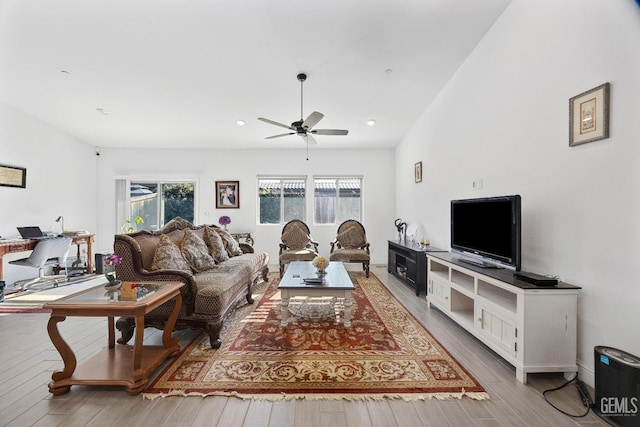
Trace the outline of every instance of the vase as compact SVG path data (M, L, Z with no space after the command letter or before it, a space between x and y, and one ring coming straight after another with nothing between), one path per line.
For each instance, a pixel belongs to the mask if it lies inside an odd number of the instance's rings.
M120 280L115 280L114 284L113 285L110 281L106 284L105 284L104 288L109 291L114 291L120 289L120 288L122 285L122 281Z
M323 277L327 274L326 269L317 269L317 276L319 277Z

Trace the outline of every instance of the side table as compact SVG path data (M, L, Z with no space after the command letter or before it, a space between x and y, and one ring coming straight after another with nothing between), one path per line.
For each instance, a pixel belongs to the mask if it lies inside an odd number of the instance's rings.
M137 283L138 295L136 299L127 300L120 297L119 291L109 292L101 285L44 305L44 309L51 309L51 315L47 328L52 342L60 354L64 363L64 370L54 371L48 390L54 395L67 393L72 385L125 386L129 395L137 395L145 389L151 374L166 358L176 356L180 350L178 338L172 338L172 332L182 304L180 289L185 284L178 282ZM108 346L78 366L76 357L73 351L60 335L58 324L66 319L66 316L97 317L105 316L108 320ZM175 304L162 335L163 346L143 345L144 331L144 315L166 302L173 299ZM134 345L115 345L114 317L135 317L136 333Z
M254 244L254 240L251 235L251 233L229 233L240 243L245 243L251 246L255 245Z

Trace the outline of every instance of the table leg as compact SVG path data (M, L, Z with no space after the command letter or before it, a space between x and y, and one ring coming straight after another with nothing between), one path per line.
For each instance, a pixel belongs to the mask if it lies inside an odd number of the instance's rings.
M351 311L353 303L353 301L351 295L351 291L348 291L345 296L344 303L344 324L345 328L350 328L351 326Z
M61 356L64 363L64 369L61 371L55 371L52 375L52 382L48 383L49 391L54 395L60 395L69 391L71 386L69 385L64 386L56 385L56 383L71 377L76 369L77 363L75 355L70 347L61 336L57 326L58 323L63 321L67 318L64 316L54 316L52 315L48 321L47 330L50 338L53 344Z
M115 347L115 341L114 316L108 316L108 348L112 349L113 348Z
M179 353L180 349L179 342L178 338L172 337L172 333L178 316L181 309L182 303L182 298L180 293L174 299L175 304L173 310L166 323L164 328L163 335L163 345L165 349L169 349L175 346L175 350L171 353L169 357L174 357Z
M286 327L289 313L288 304L289 306L289 295L282 292L281 299L281 327Z
M142 357L144 333L144 315L135 317L135 340L133 348L133 379L134 383L126 388L127 393L131 395L137 395L145 388L148 382L148 378L144 378L144 371L142 368Z

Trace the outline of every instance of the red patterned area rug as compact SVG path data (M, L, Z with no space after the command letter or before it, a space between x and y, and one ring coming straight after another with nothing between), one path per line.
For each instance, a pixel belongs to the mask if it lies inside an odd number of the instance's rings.
M285 329L280 326L280 294L277 288L279 280L272 275L269 283L262 288L254 305L241 308L225 325L221 349L211 350L207 334L202 334L183 350L145 390L143 396L149 399L173 395L188 396L224 395L244 398L274 400L285 399L344 399L353 400L398 398L406 400L460 398L464 396L480 400L490 398L484 389L386 288L372 273L368 279L361 272L349 272L356 288L353 293L352 326L347 329L342 324L343 305L341 299L291 299L289 322Z

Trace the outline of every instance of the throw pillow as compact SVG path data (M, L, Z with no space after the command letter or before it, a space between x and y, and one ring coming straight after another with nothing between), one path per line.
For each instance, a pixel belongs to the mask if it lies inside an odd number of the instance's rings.
M161 233L165 234L175 230L192 229L193 225L188 221L180 217L175 217L164 225L160 231Z
M180 250L177 245L172 242L164 233L160 238L160 241L155 251L151 269L153 270L164 269L170 269L181 270L191 272L191 269L182 256Z
M349 249L358 248L366 243L364 236L361 232L358 227L352 226L338 234L337 239L342 247Z
M229 256L226 250L225 245L222 239L218 233L213 229L209 227L205 227L204 232L204 240L209 249L209 252L214 259L219 263L223 262L229 259Z
M227 231L220 228L216 228L215 230L220 236L224 242L226 251L230 257L242 255L243 253L238 243Z
M290 226L287 229L281 236L282 243L286 245L289 249L298 250L306 248L310 240L309 234L298 225L294 223Z
M180 250L183 257L188 264L195 273L210 270L217 267L215 260L210 254L207 246L203 239L192 231L187 229L180 246Z

